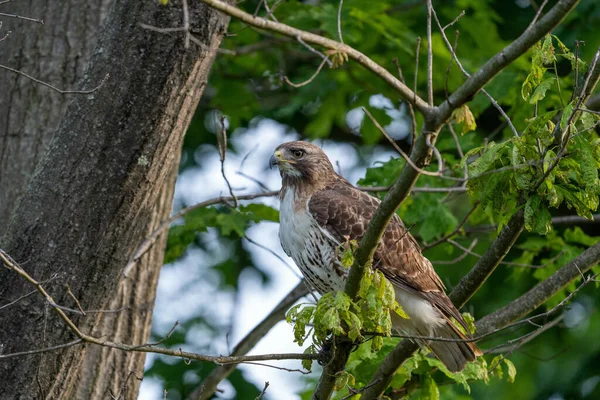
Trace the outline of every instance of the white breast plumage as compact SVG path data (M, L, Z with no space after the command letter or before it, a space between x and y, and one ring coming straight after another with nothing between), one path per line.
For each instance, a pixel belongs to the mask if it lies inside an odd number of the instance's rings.
M283 248L287 255L293 259L309 282L320 292L324 293L336 290L343 290L345 274L341 276L337 265L336 252L339 243L321 227L308 211L305 203L300 208L295 202L295 194L292 188L286 188L281 200L279 237Z

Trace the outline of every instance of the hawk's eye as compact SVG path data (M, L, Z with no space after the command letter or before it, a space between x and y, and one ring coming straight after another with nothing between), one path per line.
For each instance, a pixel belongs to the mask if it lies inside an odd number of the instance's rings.
M296 149L292 150L292 153L295 158L300 158L304 155L304 151L300 149Z

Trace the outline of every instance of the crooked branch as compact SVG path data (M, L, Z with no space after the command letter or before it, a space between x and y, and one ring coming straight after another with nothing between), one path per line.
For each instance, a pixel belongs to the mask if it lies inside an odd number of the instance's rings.
M228 4L220 0L199 0L204 3L230 16L235 17L247 24L259 28L274 32L312 44L343 53L366 68L374 73L385 81L393 88L400 93L403 98L424 114L429 114L432 109L428 104L403 83L388 71L364 54L349 46L339 42L277 22L272 21L249 14L238 8Z
M186 360L193 360L214 363L218 365L246 363L259 361L276 360L319 360L322 356L313 354L293 353L270 354L241 356L212 356L178 350L156 347L151 344L133 345L108 341L88 335L81 331L76 325L57 304L44 288L41 283L32 277L16 262L5 252L0 249L0 261L9 269L15 272L26 280L36 288L50 306L73 333L83 342L124 351L161 354L182 358ZM71 342L60 347L56 346L50 349L55 349L79 344L75 342ZM14 356L14 353L4 356Z

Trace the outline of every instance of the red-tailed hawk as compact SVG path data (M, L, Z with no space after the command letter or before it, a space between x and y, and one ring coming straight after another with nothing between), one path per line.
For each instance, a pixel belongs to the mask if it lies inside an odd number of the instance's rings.
M337 259L339 246L349 238L360 242L380 201L356 188L335 172L331 163L323 151L313 144L296 141L279 145L270 160L270 166L278 166L282 179L279 237L284 250L296 263L305 277L321 294L333 291L343 291L348 272ZM395 287L396 299L411 319L392 316L394 329L412 335L461 339L467 338L451 321L453 317L468 331L465 321L445 293L445 287L428 259L423 256L420 247L396 214L389 224L375 253L373 265L380 270ZM481 352L474 344L466 342L453 342L431 341L426 344L450 371L460 371Z

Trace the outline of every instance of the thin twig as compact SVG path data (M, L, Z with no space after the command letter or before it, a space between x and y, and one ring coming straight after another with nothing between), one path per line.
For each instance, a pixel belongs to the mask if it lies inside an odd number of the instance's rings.
M431 139L432 133L428 132L424 132L422 133L427 136L425 136L426 145L431 149L436 158L438 165L438 174L442 174L443 172L443 161L442 157L440 153L433 143L432 144Z
M40 19L31 18L29 17L25 17L18 15L14 14L2 13L0 11L0 16L8 17L18 19L24 20L37 23L43 25L44 23L44 21Z
M421 174L431 176L439 177L439 178L462 182L462 178L456 178L442 175L439 171L437 172L432 172L424 170L418 167L411 159L395 142L387 133L383 127L379 123L365 107L361 107L362 109L376 127L392 145L398 152L406 161L412 168Z
M239 342L232 351L231 355L236 356L245 355L256 346L256 345L277 323L285 318L285 312L299 299L304 296L310 291L305 284L305 280L301 281L280 301L266 317L243 338ZM217 385L231 374L235 369L235 365L217 366L201 383L201 384L188 398L192 400L209 400L217 390Z
M446 100L448 99L449 95L449 89L448 89L450 73L455 58L451 57L446 70L445 85L445 94ZM459 31L457 29L455 32L455 39L454 44L452 50L455 54L456 53L459 35Z
M452 125L453 124L448 123L447 126L451 134L456 145L456 148L458 153L461 160L464 158L464 153L460 144L460 142L458 136L455 131ZM468 166L465 162L465 164L463 168L464 175L463 179L465 180L463 186L466 186L467 181L469 180L468 171Z
M29 355L34 354L43 353L75 346L84 343L83 339L78 339L71 342L60 345L53 346L40 349L31 350L19 352L4 354L0 354L0 359L6 359L16 357L20 357Z
M244 239L250 243L268 252L274 256L282 262L294 275L300 279L302 279L302 277L297 271L294 267L293 267L283 258L273 250L264 245L261 244L252 239L246 235Z
M297 41L299 42L306 48L311 52L317 55L324 60L332 68L333 64L328 58L325 54L317 50L308 44L302 39L302 34L301 36L300 34L296 36Z
M544 8L548 1L549 0L544 0L540 7L538 8L536 13L534 17L530 23L527 29L528 30L532 28L535 24L539 18Z
M428 73L427 78L428 98L429 106L433 107L434 103L433 94L433 53L432 46L433 48L431 33L432 2L432 0L427 0L426 4L427 6L427 37L428 45L427 43L428 61L427 69Z
M314 354L294 353L271 354L240 356L211 356L188 352L181 350L177 350L155 347L150 344L136 345L127 344L108 341L88 335L82 332L57 304L40 283L32 277L15 262L7 253L0 249L0 259L6 267L15 272L35 287L72 332L84 342L104 347L118 349L124 351L132 351L144 353L151 353L167 355L183 358L189 360L212 362L219 365L245 363L260 361L297 359L300 360L320 360L322 356Z
M266 393L266 391L269 386L269 382L267 381L266 381L263 389L259 395L255 398L255 400L259 400L263 398Z
M433 242L428 244L424 244L422 247L423 251L424 251L446 241L455 235L460 231L474 211L476 210L480 203L478 199L463 219L453 231L437 240Z
M187 49L189 48L190 36L191 36L190 31L189 16L189 12L187 0L182 0L183 16L183 29L185 33L184 42L184 48Z
M496 354L501 353L510 356L517 349L521 347L543 333L555 326L559 323L564 319L564 314L558 316L551 321L545 324L540 326L536 329L528 333L517 338L511 339L504 343L503 343L485 351L485 354ZM505 346L510 348L508 350L504 350ZM488 369L493 371L493 366Z
M229 193L233 201L234 208L238 208L239 204L236 196L233 191L232 187L225 173L224 167L226 158L227 150L227 143L226 120L225 116L221 115L220 119L217 121L217 113L215 113L215 126L217 130L217 141L220 158L221 169L221 173L229 191Z
M504 265L520 267L538 269L544 268L551 264L562 255L565 251L561 251L555 256L547 262L541 265L536 265L520 263L505 261L501 261L500 264ZM468 253L468 254L478 258L482 258L482 255L472 251L466 248L457 242L451 239L447 239L446 241L456 247L463 251Z
M337 26L340 43L344 44L341 27L341 15L343 4L343 0L340 0L339 3L337 18Z
M320 64L314 74L307 80L303 82L296 84L290 81L287 76L283 77L284 81L289 85L295 88L298 88L306 85L312 82L318 75L325 64L325 63L329 62L329 56L326 56Z
M69 284L66 284L66 287L68 295L72 298L80 312L81 312L81 314L85 316L86 314L81 305L79 301L76 297L72 292L70 287Z
M466 256L470 254L472 249L473 249L478 242L479 241L476 237L471 243L468 248L465 249L461 255L460 255L456 258L452 260L440 260L436 261L432 260L430 261L434 264L443 264L454 265L459 262L463 260Z
M405 104L407 104L411 121L411 136L412 138L411 143L411 147L409 153L410 156L412 154L412 150L416 141L417 129L416 117L413 105L409 101ZM398 71L398 76L402 83L406 83L400 66L397 57L392 60L396 66Z
M14 304L27 297L28 297L33 294L36 293L36 290L34 290L13 300L8 303L4 304L5 305L0 306L0 310L9 307Z
M61 94L91 94L97 91L105 84L109 77L109 74L107 73L99 85L92 89L88 90L62 90L50 84L33 77L19 70L14 69L10 67L0 64L0 68L10 71L25 77L37 83L47 87Z
M465 10L462 10L456 18L451 22L446 25L442 28L442 31L445 31L448 27L452 26L461 18L465 15Z
M413 94L415 97L417 93L418 81L419 64L420 48L421 42L421 38L419 35L416 40L416 44L415 65L415 72L414 81Z
M463 66L448 39L442 27L440 22L434 9L432 7L432 13L440 30L443 39L447 47L451 53L454 59L462 73L468 78L472 76L466 70ZM516 137L520 136L519 135L511 120L502 108L492 96L483 88L481 88L482 93L489 99L492 104L501 114L503 116Z

